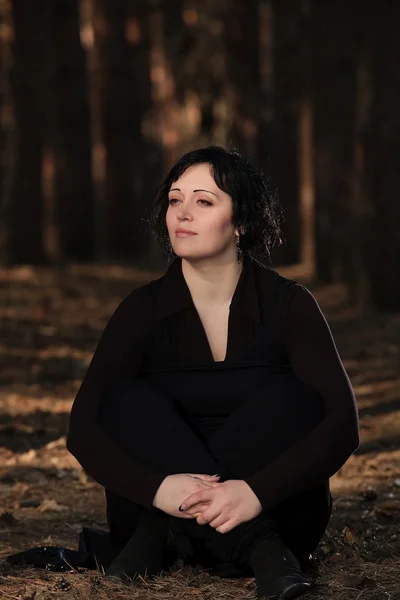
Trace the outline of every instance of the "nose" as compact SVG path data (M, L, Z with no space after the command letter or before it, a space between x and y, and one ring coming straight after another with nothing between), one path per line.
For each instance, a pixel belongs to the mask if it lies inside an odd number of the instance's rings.
M191 220L192 218L192 216L190 212L187 207L186 207L182 205L181 206L177 212L177 217L179 221L182 220Z

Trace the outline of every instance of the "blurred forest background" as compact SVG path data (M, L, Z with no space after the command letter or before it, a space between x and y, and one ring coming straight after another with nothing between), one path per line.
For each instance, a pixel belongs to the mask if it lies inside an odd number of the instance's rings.
M65 448L69 412L101 334L116 307L134 288L162 275L167 263L145 224L159 184L176 159L186 151L212 143L240 149L266 171L277 185L286 214L284 243L271 256L276 270L309 286L325 313L357 397L362 445L330 481L335 501L332 519L317 552L311 578L317 574L313 600L399 600L400 534L400 1L389 0L0 0L0 558L33 546L54 545L77 549L77 536L84 526L107 529L103 492ZM54 573L20 569L0 560L0 596L29 600L115 599L115 588L99 577L73 571L60 578ZM255 581L222 580L183 569L160 580L151 590L154 598L205 598L250 597ZM132 598L134 591L128 587L117 598Z
M400 7L398 1L356 0L217 0L45 0L26 2L0 0L1 81L0 261L3 265L103 261L121 261L153 268L164 268L163 258L146 231L145 219L163 175L183 152L212 143L241 149L272 176L286 211L285 244L274 254L274 264L301 264L309 275L322 282L345 281L351 302L391 311L400 309L400 130L399 126L400 84Z

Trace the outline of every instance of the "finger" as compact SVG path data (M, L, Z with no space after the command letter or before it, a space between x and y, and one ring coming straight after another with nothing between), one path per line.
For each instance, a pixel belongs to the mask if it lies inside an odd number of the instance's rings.
M220 526L227 522L227 518L223 514L219 514L217 517L209 521L209 525L215 529Z
M197 510L190 510L190 512L188 511L184 511L182 512L178 511L178 517L188 519L196 519L202 515L203 513L203 511Z
M216 487L220 485L222 485L218 482L204 480L198 477L194 477L199 483L201 485L207 488Z
M187 519L192 519L192 520L196 518L196 516L185 512L182 512L178 511L178 515L176 515L180 518ZM174 514L173 516L175 516Z
M184 513L187 513L196 516L196 517L202 514L208 507L209 509L209 503L199 503L184 511Z
M216 487L220 485L221 485L220 482L212 480L216 478L212 478L208 480L207 480L195 475L191 475L191 477L197 479L201 485L208 488L212 487Z
M234 521L230 520L227 520L226 522L216 528L216 531L222 534L228 533L230 531L236 526Z
M221 522L217 524L222 524L226 519L226 515L224 520L222 516L221 513L221 509L214 508L210 507L207 507L200 515L197 519L199 524L210 524L214 519L214 521L219 518Z
M208 481L200 480L200 479L198 480L202 483L201 484L208 488L213 488L217 487L221 485L221 483L217 482Z
M194 473L189 475L195 478L201 479L205 481L214 481L220 478L220 475L218 474L214 475L202 474Z
M197 512L193 513L193 517L197 520L198 524L206 524L202 522L203 511L195 511Z
M196 504L212 500L212 496L213 490L209 489L202 490L204 491L197 492L189 496L182 502L181 507L182 511L192 507Z

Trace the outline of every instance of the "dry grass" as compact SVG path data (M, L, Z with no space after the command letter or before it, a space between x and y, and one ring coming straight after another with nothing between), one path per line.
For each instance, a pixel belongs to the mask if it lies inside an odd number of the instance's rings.
M23 268L0 272L0 507L0 559L23 549L48 544L76 549L78 533L83 526L106 528L104 498L100 487L84 474L77 462L64 448L70 406L102 329L119 300L135 286L145 282L148 275L126 267L74 266L61 270ZM400 600L400 378L400 316L371 315L361 318L348 309L341 286L321 288L315 291L330 322L342 357L356 391L360 410L362 442L361 448L331 481L336 506L328 531L317 552L310 575L314 588L304 598L319 600ZM3 560L0 564L0 599L47 600L61 598L66 600L189 599L209 599L256 598L254 578L224 579L211 576L200 568L177 568L150 581L142 578L127 586L110 583L99 573L81 570L60 574L11 566Z
M108 582L100 573L90 572L73 572L62 575L51 573L44 573L39 579L37 570L31 569L25 571L22 578L20 573L11 574L10 568L7 577L0 575L0 589L5 598L12 598L20 600L48 600L61 597L66 600L126 600L130 599L143 600L186 600L190 599L211 600L252 599L256 598L254 578L222 579L211 576L200 568L184 567L183 569L149 580L142 578L127 585ZM305 595L304 599L323 600L331 599L340 600L399 600L400 596L398 567L389 559L374 563L364 562L355 555L347 560L345 567L341 557L334 555L329 559L319 563L319 575L313 574L311 578L314 584L312 591Z

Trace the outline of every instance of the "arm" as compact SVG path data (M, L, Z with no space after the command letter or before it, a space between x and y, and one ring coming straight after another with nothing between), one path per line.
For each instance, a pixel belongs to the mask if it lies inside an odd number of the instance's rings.
M358 414L353 390L338 353L328 325L315 299L307 289L298 284L291 287L285 299L282 314L284 339L291 364L297 378L311 385L323 395L327 410L322 421L307 435L260 471L244 479L258 497L264 510L269 510L286 499L320 484L332 476L358 447L359 443Z
M76 397L71 411L67 447L84 468L99 484L153 511L152 502L158 488L167 474L158 473L127 454L106 432L101 426L99 420L99 408L104 397L118 379L125 376L135 377L140 369L142 358L142 349L146 343L146 339L151 321L151 303L146 286L134 291L120 303L106 326Z

